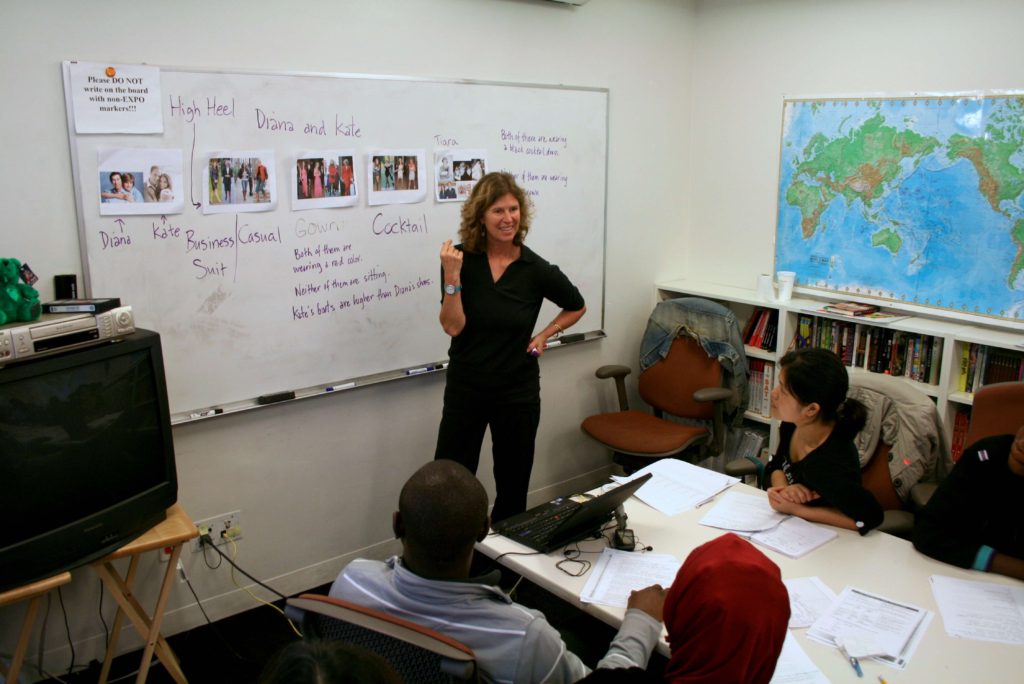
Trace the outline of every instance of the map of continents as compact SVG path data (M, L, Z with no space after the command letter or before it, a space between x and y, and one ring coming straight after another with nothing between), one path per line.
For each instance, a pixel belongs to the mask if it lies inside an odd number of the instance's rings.
M1018 322L1024 321L1024 95L881 99L787 100L784 105L776 241L776 269L796 271L798 286L844 295L854 294L896 303L906 303Z

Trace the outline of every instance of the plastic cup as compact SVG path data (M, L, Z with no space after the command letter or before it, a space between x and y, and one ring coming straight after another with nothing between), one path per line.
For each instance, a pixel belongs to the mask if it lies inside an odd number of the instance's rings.
M757 293L759 298L765 301L773 301L775 294L774 284L771 274L759 274L757 282Z
M796 273L792 271L777 271L778 293L777 299L781 302L788 302L791 298L795 281Z

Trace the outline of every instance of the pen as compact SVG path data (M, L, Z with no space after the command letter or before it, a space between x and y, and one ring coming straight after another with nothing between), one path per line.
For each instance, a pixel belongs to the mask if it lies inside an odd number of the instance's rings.
M349 382L343 384L325 387L325 391L328 392L338 391L355 387L356 383L354 382Z
M857 658L849 654L846 649L843 645L839 644L839 648L844 657L846 657L856 673L857 673L858 677L863 677L863 672L861 667Z

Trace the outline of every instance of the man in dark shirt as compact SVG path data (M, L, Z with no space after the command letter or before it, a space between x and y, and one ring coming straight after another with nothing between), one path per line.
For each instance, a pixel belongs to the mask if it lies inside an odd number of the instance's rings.
M1024 433L1024 425L1013 435L1002 435L979 440L966 449L951 473L941 484L926 506L917 516L913 541L918 550L934 558L953 565L1024 579Z

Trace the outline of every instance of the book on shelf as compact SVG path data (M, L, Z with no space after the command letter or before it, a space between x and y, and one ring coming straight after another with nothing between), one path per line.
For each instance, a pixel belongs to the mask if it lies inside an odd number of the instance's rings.
M969 425L971 413L971 407L967 406L961 406L957 408L954 418L951 442L951 457L954 462L958 461L966 445L964 444L966 435Z
M823 306L822 311L829 313L855 317L866 315L880 311L878 306L853 302L837 302Z

